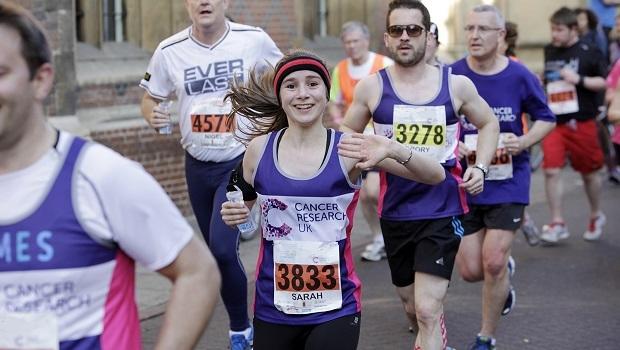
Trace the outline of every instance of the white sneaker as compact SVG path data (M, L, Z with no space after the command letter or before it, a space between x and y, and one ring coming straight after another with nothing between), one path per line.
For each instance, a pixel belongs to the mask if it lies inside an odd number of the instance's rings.
M588 230L584 232L583 237L584 240L591 241L597 240L601 237L602 233L602 229L606 222L606 216L601 212L596 218L590 219Z
M366 246L365 251L361 252L361 257L363 261L371 261L376 262L386 258L387 256L384 243L381 241L377 240Z
M525 237L527 242L531 246L537 246L540 242L540 232L536 225L533 221L530 216L526 213L524 216L524 220L522 225L521 230Z
M564 239L567 239L570 235L564 223L553 223L549 225L543 225L542 230L543 231L540 237L541 241L552 244Z

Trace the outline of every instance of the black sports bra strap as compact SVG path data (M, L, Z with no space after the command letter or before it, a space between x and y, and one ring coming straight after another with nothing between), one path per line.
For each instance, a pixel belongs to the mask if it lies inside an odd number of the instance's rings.
M329 150L329 146L331 141L331 134L330 129L326 129L327 134L326 139L326 143L325 150L322 162L319 168L322 167L326 159ZM283 129L278 136L276 143L276 161L278 160L279 152L279 146L282 138L286 129Z

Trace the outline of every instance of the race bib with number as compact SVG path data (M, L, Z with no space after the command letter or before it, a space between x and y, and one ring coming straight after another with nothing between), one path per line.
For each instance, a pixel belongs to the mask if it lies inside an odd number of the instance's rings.
M508 154L503 141L507 134L505 133L500 133L497 146L496 153L489 166L489 172L486 180L505 180L513 177L513 170L512 155ZM475 151L477 146L478 134L465 134L464 142L468 149L473 150L467 158L468 167L473 167L476 163L476 153Z
M57 350L59 347L59 337L58 320L54 314L48 313L12 313L3 311L0 315L0 349L29 350Z
M401 105L394 105L393 116L393 138L398 142L407 146L420 153L428 155L441 162L445 161L446 157L447 135L446 115L444 106L423 106Z
M190 110L191 133L198 136L197 141L198 145L208 148L217 149L223 149L232 146L235 141L230 129L226 125L226 119L231 110L231 105L229 101L225 102L220 98L210 98L201 101L193 105Z
M342 294L340 276L340 267L339 246L337 242L294 241L289 240L277 240L273 242L274 258L274 304L277 309L287 314L308 314L328 311L342 308Z
M547 90L549 108L556 114L562 115L563 114L575 113L579 111L579 107L578 103L577 94L575 86L565 81L561 80L548 83L546 88Z

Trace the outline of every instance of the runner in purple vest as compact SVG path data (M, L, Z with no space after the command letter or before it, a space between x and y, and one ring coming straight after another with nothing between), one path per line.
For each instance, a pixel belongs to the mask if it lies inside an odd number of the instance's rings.
M250 140L243 162L242 174L245 200L250 206L257 197L261 210L261 247L257 265L254 322L255 333L254 346L255 350L302 349L311 350L356 349L361 318L360 282L356 274L351 253L350 236L362 169L376 166L401 176L425 183L436 184L446 177L439 163L426 156L414 154L410 149L382 136L358 134L351 136L324 127L321 120L329 97L330 77L323 61L315 55L301 51L294 51L278 62L273 73L258 78L254 73L245 86L235 86L227 97L232 100L233 110L249 118L253 124L244 126L246 141ZM222 205L222 218L230 226L247 221L249 208L239 203L227 202Z
M460 218L467 210L464 189L472 194L480 194L484 187L484 177L496 146L499 127L491 109L479 95L470 80L465 77L452 75L448 68L428 65L424 59L431 21L427 8L417 0L395 0L390 3L384 37L385 44L395 61L394 65L360 81L356 88L353 102L344 120L343 129L361 132L372 116L376 135L384 135L414 150L416 154L426 154L443 164L446 177L439 185L426 185L390 174L382 173L382 193L380 199L381 222L392 278L410 321L419 326L415 349L442 349L447 341L443 317L443 304L462 234ZM475 166L466 170L461 180L461 169L457 159L460 128L458 114L464 114L479 128L480 135Z
M54 129L45 119L44 102L52 88L54 72L51 62L51 50L41 27L28 12L6 1L0 1L0 191L2 198L0 202L0 348L81 350L100 349L141 349L140 326L135 297L135 262L170 279L174 284L155 349L191 349L199 339L215 306L220 280L215 260L159 185L141 166L102 146Z
M481 95L492 108L500 125L500 138L496 153L490 167L484 191L476 196L467 195L467 199L470 210L463 218L464 236L457 257L460 275L468 282L483 281L482 296L482 316L481 329L471 350L495 349L495 331L499 322L500 314L504 315L509 313L516 299L514 290L510 284L509 276L514 273L514 260L510 258L512 244L516 230L521 226L525 207L529 202L530 168L528 148L537 143L555 127L555 117L548 107L541 85L533 74L523 65L498 52L499 42L506 34L504 18L496 7L489 5L481 5L474 8L467 17L465 26L469 55L451 65L454 73L463 75L471 79ZM475 149L479 131L464 117L460 157L464 157L468 167L475 164ZM531 129L525 134L522 113L528 113L534 121Z

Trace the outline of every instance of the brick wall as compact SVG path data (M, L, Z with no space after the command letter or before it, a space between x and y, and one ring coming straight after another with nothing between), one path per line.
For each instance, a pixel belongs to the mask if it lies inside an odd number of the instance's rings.
M104 107L116 105L136 105L140 103L145 90L138 86L138 81L130 81L111 84L95 84L82 86L78 87L78 94L77 105L78 109Z
M74 38L75 34L73 0L59 0L55 1L37 0L9 0L29 10L42 24L47 33L56 73L54 89L48 98L46 105L46 114L51 115L73 115L76 110L76 83L74 55Z
M229 5L228 14L237 22L260 27L268 33L283 52L291 48L297 35L297 21L295 16L294 1L290 0L232 0Z
M184 152L178 141L180 137L178 127L175 127L172 135L160 135L148 126L135 126L91 132L92 139L113 149L127 157L142 164L147 172L154 176L166 191L185 217L193 214L189 202L184 173Z

